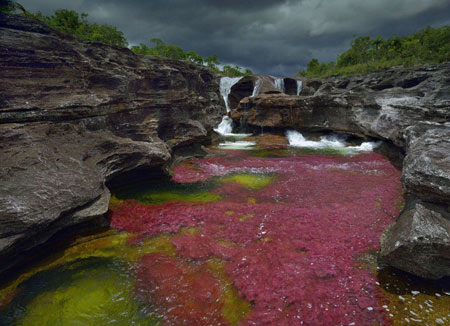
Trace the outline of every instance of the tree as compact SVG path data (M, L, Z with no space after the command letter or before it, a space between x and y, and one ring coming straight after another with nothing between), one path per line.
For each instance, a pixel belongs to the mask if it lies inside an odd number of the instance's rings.
M13 1L11 0L0 0L0 12L6 14L13 14L16 9Z
M52 16L45 16L40 12L30 15L34 18L43 22L49 26L65 34L71 35L88 41L93 41L125 47L128 45L127 41L122 32L117 30L116 27L108 25L99 25L94 23L92 24L87 21L88 14L84 13L79 14L76 11L64 9L57 9Z

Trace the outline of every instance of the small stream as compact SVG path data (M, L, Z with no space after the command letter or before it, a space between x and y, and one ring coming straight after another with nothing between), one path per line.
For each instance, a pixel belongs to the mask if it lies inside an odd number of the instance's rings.
M268 134L244 140L256 145L210 149L214 155L181 163L175 167L171 179L133 185L115 190L110 205L111 229L92 235L81 237L35 264L0 289L0 326L25 325L53 326L78 325L178 325L359 325L450 325L450 286L445 281L431 283L388 269L378 270L376 259L380 235L395 219L404 204L399 171L384 157L366 149L353 150L345 146L288 146L286 138Z

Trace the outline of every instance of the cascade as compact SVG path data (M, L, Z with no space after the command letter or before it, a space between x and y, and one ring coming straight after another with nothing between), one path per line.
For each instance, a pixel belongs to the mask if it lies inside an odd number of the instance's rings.
M223 118L221 122L214 130L216 132L221 135L225 136L244 137L251 135L249 134L232 134L232 119L227 115L231 111L229 103L229 95L231 91L232 86L236 84L243 77L222 77L220 80L220 93L224 100L226 108L227 114Z
M302 82L301 80L297 80L297 96L299 96L302 90Z
M252 97L257 97L255 96L259 95L259 91L262 84L262 80L258 79L259 80L256 80L254 87L253 92L251 96Z
M238 82L243 77L222 77L220 80L220 93L224 100L226 108L227 113L230 112L230 109L228 97L231 91L232 86Z
M276 88L282 92L284 93L285 91L284 82L284 78L275 78L274 83L275 88Z
M222 77L220 80L220 93L224 100L227 114L230 112L229 100L228 97L231 91L232 86L238 82L242 77ZM231 118L227 115L225 115L222 120L220 124L213 130L222 135L232 134L232 122Z

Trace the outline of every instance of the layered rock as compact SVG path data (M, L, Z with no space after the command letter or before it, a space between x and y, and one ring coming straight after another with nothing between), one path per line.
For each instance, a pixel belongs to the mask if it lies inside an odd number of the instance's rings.
M413 70L394 68L382 73L376 73L361 77L339 77L324 79L303 79L303 89L299 97L281 93L275 94L261 93L257 96L244 97L236 104L231 106L231 116L235 121L258 127L291 128L302 130L342 132L357 135L364 138L374 138L382 140L403 159L402 181L407 195L407 208L400 216L397 223L387 231L381 243L380 261L417 275L435 279L450 275L448 251L450 252L450 229L448 229L450 196L450 63L438 65L431 65ZM239 90L239 82L234 87Z
M91 221L107 212L110 193L105 184L136 175L142 178L158 172L179 152L183 152L189 146L207 143L213 126L219 123L225 112L217 81L208 69L190 63L156 57L136 55L126 48L113 47L98 43L81 41L54 31L40 23L19 17L1 15L0 20L0 63L2 72L0 76L0 155L1 159L0 194L0 272L9 268L21 260L22 253L43 243L60 230Z

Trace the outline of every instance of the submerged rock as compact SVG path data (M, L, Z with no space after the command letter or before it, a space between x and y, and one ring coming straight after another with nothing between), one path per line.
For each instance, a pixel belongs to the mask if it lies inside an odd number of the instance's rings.
M208 69L190 63L158 57L136 55L126 48L121 48L93 42L85 42L57 32L36 21L18 16L2 15L0 19L0 62L2 69L0 80L0 153L2 165L0 176L0 247L1 273L23 259L22 253L43 243L60 230L91 221L107 212L110 193L104 183L112 182L127 173L127 178L162 172L161 168L177 153L188 146L207 142L213 128L221 119L225 111L219 95L219 84Z

